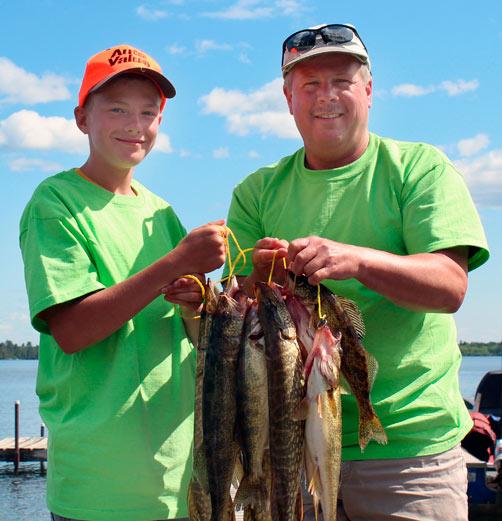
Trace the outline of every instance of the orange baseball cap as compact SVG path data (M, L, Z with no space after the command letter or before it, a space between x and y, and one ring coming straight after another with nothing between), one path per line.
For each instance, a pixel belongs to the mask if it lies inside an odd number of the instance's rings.
M125 44L112 47L101 52L91 57L87 62L81 87L79 93L78 104L82 107L90 93L99 88L112 78L118 74L126 72L135 73L146 76L157 86L162 97L161 110L163 109L167 98L173 98L176 93L175 89L171 82L163 75L161 68L157 62L144 52L129 45Z

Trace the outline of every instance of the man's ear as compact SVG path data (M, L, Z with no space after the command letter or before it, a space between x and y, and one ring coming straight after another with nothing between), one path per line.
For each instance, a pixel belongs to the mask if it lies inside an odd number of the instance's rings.
M368 99L368 108L371 108L372 104L372 80L370 79L367 84L366 87L366 92Z
M74 115L77 126L83 134L88 134L87 117L87 113L85 108L83 107L77 106L74 110Z
M292 106L292 94L289 88L288 88L285 83L283 86L283 92L286 98L286 99L289 109L290 114L293 115Z

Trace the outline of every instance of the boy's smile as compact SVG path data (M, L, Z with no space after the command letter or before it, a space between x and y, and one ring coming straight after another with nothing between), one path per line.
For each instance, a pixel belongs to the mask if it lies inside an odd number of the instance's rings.
M161 119L160 105L161 97L155 85L149 79L125 77L114 80L93 93L83 108L78 108L76 113L78 126L89 137L90 155L85 167L86 173L104 187L110 189L106 181L118 177L122 178L132 173L132 169L144 159L154 145Z

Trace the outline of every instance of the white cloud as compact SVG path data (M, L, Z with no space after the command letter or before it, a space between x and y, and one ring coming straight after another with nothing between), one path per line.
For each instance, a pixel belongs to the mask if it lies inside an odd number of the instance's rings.
M8 118L0 121L0 148L47 150L60 150L72 153L86 153L88 140L85 135L79 131L73 119L69 120L62 117L44 117L33 111L23 110L11 114Z
M224 159L229 157L230 155L228 147L221 147L214 150L213 151L213 158L218 159Z
M242 63L246 64L250 64L251 62L251 61L248 56L244 51L241 51L239 55L239 61Z
M473 80L469 81L461 80L454 81L446 80L436 85L422 86L409 83L405 84L401 84L393 87L391 92L395 96L414 97L427 95L435 92L444 91L450 96L456 96L467 92L476 90L479 86L479 80Z
M156 21L163 18L167 17L168 13L165 11L154 9L149 8L144 5L141 5L135 9L138 16L148 21Z
M412 84L402 84L397 86L392 89L392 94L396 96L414 97L418 96L422 96L430 93L434 91L434 87L424 87Z
M180 149L179 152L180 157L182 158L186 158L191 156L191 154L190 150L186 149Z
M207 40L199 40L195 42L196 53L203 54L209 51L216 50L220 50L225 51L233 49L229 44L224 43L222 44L218 43L213 40L205 39Z
M282 89L283 81L280 77L254 91L247 93L237 90L228 90L221 88L215 88L208 94L200 98L199 102L203 107L203 112L207 114L216 114L225 118L229 132L233 134L245 135L251 132L257 132L263 135L273 135L282 138L298 138L299 135L293 120L289 113Z
M157 136L156 142L153 149L155 151L163 153L172 153L173 151L169 136L165 133L159 132Z
M261 157L259 153L254 150L250 150L247 154L248 157L252 159L256 159Z
M474 198L480 206L489 206L502 207L502 149L498 149L489 152L483 155L473 159L466 159L453 162L463 174Z
M40 77L21 68L5 57L0 57L0 103L17 103L32 104L71 99L71 94L67 87L68 81L64 78L55 74L49 73L45 73Z
M178 44L175 44L168 46L166 49L168 53L172 55L183 54L186 52L186 47L180 46L176 45Z
M277 0L276 3L278 9L282 11L286 15L296 15L302 13L304 10L304 3L297 0Z
M34 171L41 171L47 173L55 173L59 171L63 170L64 166L58 163L41 159L18 158L13 160L9 162L9 170L17 172Z
M490 141L489 137L485 134L480 133L473 137L461 140L457 143L457 147L459 152L462 157L467 157L472 156L476 154L485 148L489 145Z
M454 96L462 94L466 92L477 90L479 86L479 80L473 80L469 81L459 80L454 82L447 80L439 84L438 89L443 90L447 92L449 96Z
M273 7L261 5L265 3L261 0L238 0L236 3L223 10L203 13L203 16L214 18L240 20L246 20L270 17L273 15L274 11Z

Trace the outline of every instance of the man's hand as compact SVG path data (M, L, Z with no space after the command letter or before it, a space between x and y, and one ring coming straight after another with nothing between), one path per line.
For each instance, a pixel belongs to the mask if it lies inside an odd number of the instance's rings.
M275 258L273 277L280 277L284 275L284 269L282 259L286 257L288 250L288 241L266 237L256 242L252 255L253 272L256 280L264 281L268 280L272 266L272 263Z
M287 256L290 270L299 275L307 276L310 284L314 285L325 279L343 280L358 277L364 248L341 243L315 236L293 240L289 245Z

